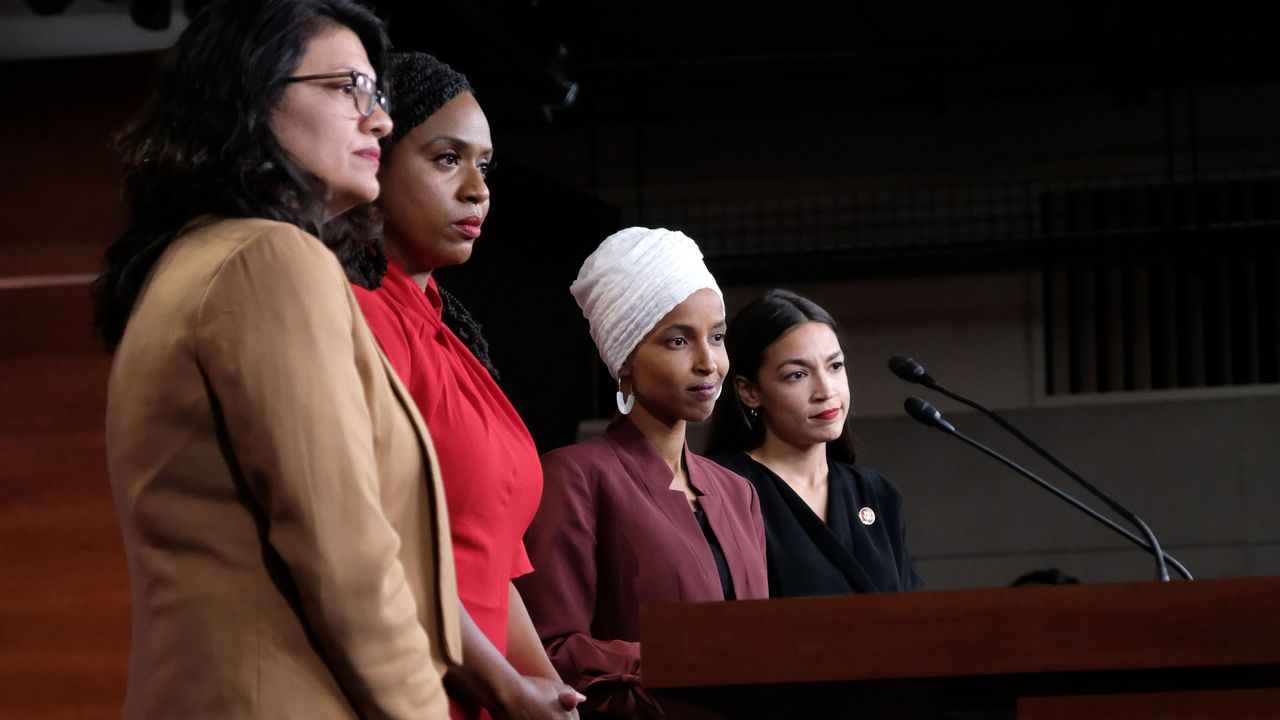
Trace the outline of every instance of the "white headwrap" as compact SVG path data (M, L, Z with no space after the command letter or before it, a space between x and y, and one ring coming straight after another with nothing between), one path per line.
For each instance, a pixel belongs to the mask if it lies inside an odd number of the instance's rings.
M609 236L584 262L570 290L589 323L591 335L612 377L617 378L621 366L642 340L669 312L695 292L704 288L713 290L720 298L723 309L723 296L715 280L702 261L703 256L695 242L682 232L632 226Z

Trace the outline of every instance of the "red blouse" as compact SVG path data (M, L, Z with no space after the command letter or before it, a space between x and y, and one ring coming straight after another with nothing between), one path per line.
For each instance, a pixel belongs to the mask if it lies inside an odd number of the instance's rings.
M521 539L537 509L542 490L542 470L534 441L514 408L479 361L441 320L442 302L434 278L423 292L403 268L391 262L381 287L376 292L354 287L354 292L373 334L415 401L433 439L443 477L448 506L459 597L482 632L500 652L506 652L509 581L533 570Z

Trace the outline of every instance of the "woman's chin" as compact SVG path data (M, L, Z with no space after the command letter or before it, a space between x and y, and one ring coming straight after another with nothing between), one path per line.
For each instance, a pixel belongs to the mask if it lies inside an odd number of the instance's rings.
M396 225L393 230L385 233L384 240L395 249L396 254L413 260L416 267L433 270L461 265L467 262L472 254L472 242L460 242L456 239L437 236L425 237L419 232L406 232L404 226Z
M359 205L371 203L378 197L378 187L376 182L372 188L364 188L345 190L340 192L335 190L332 194L328 210L328 217L333 218L339 216Z
M474 245L474 240L469 240L459 244L451 249L452 251L446 259L446 264L452 266L465 264L471 258Z
M814 438L814 444L825 444L838 440L843 430L843 425L837 427L832 431L828 431L820 434Z
M711 416L714 408L714 400L705 409L701 408L691 410L683 419L688 422L693 422L695 423L707 421Z

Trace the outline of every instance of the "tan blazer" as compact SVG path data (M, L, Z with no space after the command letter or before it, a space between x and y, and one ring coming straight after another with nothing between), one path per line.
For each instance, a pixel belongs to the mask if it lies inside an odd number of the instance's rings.
M256 220L209 220L178 238L157 262L138 300L115 358L109 384L106 431L109 472L129 565L133 603L132 653L125 718L445 718L449 711L440 676L460 655L455 585L444 496L429 436L411 400L376 347L334 255L316 238L288 224Z

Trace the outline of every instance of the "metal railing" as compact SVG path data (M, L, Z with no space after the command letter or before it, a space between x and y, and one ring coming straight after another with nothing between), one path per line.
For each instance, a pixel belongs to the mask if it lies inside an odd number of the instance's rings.
M1172 174L1144 174L796 194L726 197L647 203L644 208L623 206L623 217L636 222L682 229L697 239L708 259L832 252L914 253L944 254L1033 245L1049 240L1158 232L1280 225L1280 166Z

